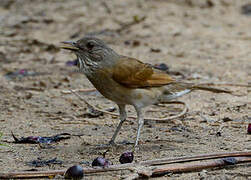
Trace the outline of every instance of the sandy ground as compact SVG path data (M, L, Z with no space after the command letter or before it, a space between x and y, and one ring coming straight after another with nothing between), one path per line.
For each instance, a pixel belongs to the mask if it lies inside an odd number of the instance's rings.
M250 27L251 17L241 13L241 6L251 1L221 0L216 1L188 0L166 0L91 1L22 0L15 1L7 0L2 0L0 10L0 131L3 135L1 141L12 141L11 131L19 137L32 135L49 136L61 133L84 134L80 137L76 137L53 144L51 148L42 148L35 144L20 144L6 143L8 147L0 146L0 172L34 169L25 163L40 158L45 160L55 158L64 162L60 165L54 165L36 168L40 170L64 169L72 165L87 161L91 162L96 157L101 155L105 150L97 148L97 144L104 144L108 142L112 135L118 122L117 118L109 115L105 115L95 118L89 118L83 115L87 112L87 107L82 101L72 94L62 94L63 90L86 88L92 87L83 74L77 72L75 67L65 66L66 61L73 60L75 56L64 50L59 49L60 42L67 40L76 40L90 33L96 34L121 54L137 58L148 63L166 63L171 71L179 72L185 76L174 76L175 78L193 82L227 82L247 84L251 82L251 34ZM250 89L243 87L222 87L235 91L243 96L233 96L226 94L215 94L200 91L194 92L179 99L186 102L190 108L187 116L165 123L148 123L143 129L138 152L134 160L139 161L165 157L176 157L203 153L251 150L251 136L246 133L247 124L251 122L251 98ZM251 164L234 167L179 174L171 174L155 179L165 179L169 177L173 179L247 179L251 174ZM132 142L135 138L137 125L137 121L129 121L124 124L117 140L119 142L126 140ZM96 93L82 95L90 102L102 108L115 106L114 104ZM126 150L130 150L131 145L121 145L107 154L107 158L117 165L120 154ZM87 176L87 179L120 179L125 173L112 173ZM178 106L170 106L163 108L152 105L151 109L159 110L156 116L162 117L167 115L165 111L169 110L171 115L177 113ZM5 76L8 72L13 72L26 68L30 74L24 77L10 78ZM129 27L124 25L144 18L145 20ZM132 108L128 106L129 114L136 114ZM154 116L150 112L146 116Z

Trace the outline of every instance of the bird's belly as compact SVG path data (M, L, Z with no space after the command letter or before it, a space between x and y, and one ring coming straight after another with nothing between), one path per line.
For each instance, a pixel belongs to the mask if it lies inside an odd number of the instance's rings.
M134 98L133 99L133 104L138 107L146 107L146 106L154 104L159 102L159 100L163 92L163 88L159 87L154 87L150 88L142 88L135 89L132 93Z

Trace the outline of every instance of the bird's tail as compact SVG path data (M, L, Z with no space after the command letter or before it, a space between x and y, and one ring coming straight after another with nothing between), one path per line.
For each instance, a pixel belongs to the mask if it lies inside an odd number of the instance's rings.
M197 84L199 85L194 84L196 85L192 85L191 89L194 90L201 90L208 91L216 93L224 93L233 94L233 92L229 90L225 90L216 88L203 85Z

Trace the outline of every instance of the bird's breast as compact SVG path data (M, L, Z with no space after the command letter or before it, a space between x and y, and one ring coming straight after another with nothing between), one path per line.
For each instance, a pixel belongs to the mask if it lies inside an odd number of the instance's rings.
M127 104L136 106L140 107L144 107L154 103L158 101L158 97L161 96L163 90L160 88L152 87L154 88L128 88L118 83L107 73L101 72L103 73L96 73L91 75L87 75L87 77L97 90L105 97L117 103L118 104Z
M87 76L87 77L89 80L98 91L105 97L119 104L119 103L124 104L131 104L130 98L132 89L128 88L127 88L113 80L109 73L101 72L97 73L95 73L88 75Z

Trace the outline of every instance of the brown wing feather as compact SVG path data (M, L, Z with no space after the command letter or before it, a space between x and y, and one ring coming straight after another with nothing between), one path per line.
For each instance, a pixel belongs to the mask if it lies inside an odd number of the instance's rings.
M113 71L112 78L117 82L127 87L134 88L147 87L151 87L162 86L170 83L174 81L171 77L164 73L154 71L152 67L150 65L143 63L136 59L126 57L122 57L117 63L113 69Z

